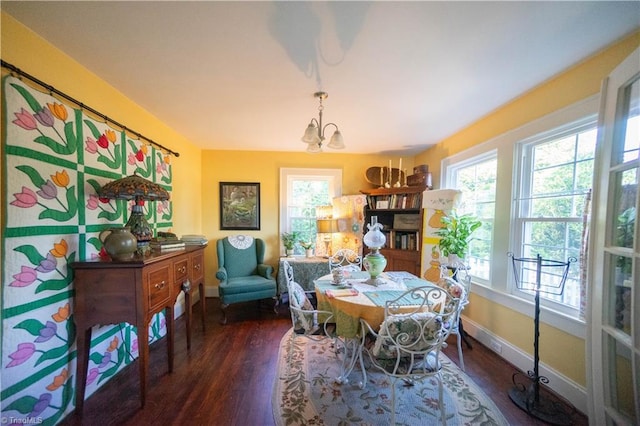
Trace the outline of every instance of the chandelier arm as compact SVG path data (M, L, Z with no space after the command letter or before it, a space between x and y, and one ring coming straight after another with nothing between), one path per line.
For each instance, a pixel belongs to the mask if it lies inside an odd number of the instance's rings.
M324 137L325 131L325 129L330 126L334 126L336 131L340 131L339 130L338 126L334 123L330 122L330 123L325 124L323 128L322 126L322 134Z

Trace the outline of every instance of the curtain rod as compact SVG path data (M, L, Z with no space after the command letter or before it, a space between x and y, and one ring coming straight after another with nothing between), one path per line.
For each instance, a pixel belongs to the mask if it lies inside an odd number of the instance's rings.
M179 158L179 153L168 148L127 127L79 101L68 95L58 90L35 77L10 64L3 60L0 60L0 64L1 66L10 70L15 73L28 79L44 88L73 103L82 109L87 111L118 127L127 133L135 135L138 139L142 139L166 152Z

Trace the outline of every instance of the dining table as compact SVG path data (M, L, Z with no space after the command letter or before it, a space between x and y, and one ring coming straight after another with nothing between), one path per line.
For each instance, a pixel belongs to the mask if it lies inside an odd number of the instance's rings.
M411 288L426 286L436 286L431 282L417 277L407 272L401 271L384 272L378 276L378 285L367 284L371 275L365 271L345 271L343 278L340 283L334 282L332 274L326 275L314 280L314 286L319 310L332 312L336 325L336 333L342 337L353 338L359 336L360 319L364 319L375 331L384 320L386 302L395 299ZM319 318L320 322L325 318Z
M375 281L376 285L370 284L370 274L365 271L344 271L341 278L336 282L332 274L322 276L314 281L315 292L319 310L333 313L331 321L335 322L335 333L338 340L343 346L344 356L340 375L335 379L339 383L345 383L349 381L348 377L357 363L360 363L363 374L363 381L359 384L362 389L366 381L366 376L362 355L362 347L364 343L361 319L367 322L373 330L378 330L384 320L386 303L399 297L408 290L416 287L435 286L435 284L404 271L391 271L380 274ZM327 318L321 315L317 318L319 323L325 322ZM410 300L406 307L410 310Z

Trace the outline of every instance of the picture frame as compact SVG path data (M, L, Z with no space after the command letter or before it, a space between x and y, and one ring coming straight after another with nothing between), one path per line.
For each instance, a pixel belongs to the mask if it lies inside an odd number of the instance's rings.
M260 230L260 183L256 182L219 182L220 211L220 230Z

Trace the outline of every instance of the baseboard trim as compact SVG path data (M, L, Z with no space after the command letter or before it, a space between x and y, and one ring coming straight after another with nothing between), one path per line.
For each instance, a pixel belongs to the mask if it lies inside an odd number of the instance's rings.
M218 298L219 297L218 286L212 286L206 287L205 285L205 293L206 297L211 298L211 297L216 298Z
M495 335L485 328L463 316L464 331L490 349L495 351L493 348L496 342L501 346L501 353L496 353L501 357L506 360L525 373L533 368L534 361L532 356L513 345L509 342ZM540 361L539 364L539 374L549 379L549 383L545 385L564 398L578 410L584 413L588 413L587 402L587 395L586 388L582 386L555 370L550 368Z

